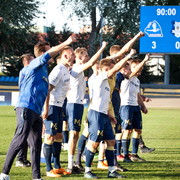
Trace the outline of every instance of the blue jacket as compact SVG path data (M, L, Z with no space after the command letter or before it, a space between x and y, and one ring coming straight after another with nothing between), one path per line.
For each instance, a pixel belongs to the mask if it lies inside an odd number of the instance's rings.
M22 83L20 85L20 91L17 104L16 107L23 107L28 108L34 111L39 114L41 114L42 109L48 92L48 69L47 71L48 64L48 60L51 58L49 54L47 53L46 53L41 56L38 57L32 61L31 62L27 67L25 71Z

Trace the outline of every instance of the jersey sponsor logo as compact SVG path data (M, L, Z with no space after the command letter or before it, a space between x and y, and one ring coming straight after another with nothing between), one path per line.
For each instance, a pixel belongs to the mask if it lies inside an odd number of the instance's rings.
M135 83L131 81L130 83L136 87L139 87L139 84L135 84Z
M70 79L65 79L64 82L65 83L70 81Z
M105 86L105 90L110 91L110 88L106 87Z

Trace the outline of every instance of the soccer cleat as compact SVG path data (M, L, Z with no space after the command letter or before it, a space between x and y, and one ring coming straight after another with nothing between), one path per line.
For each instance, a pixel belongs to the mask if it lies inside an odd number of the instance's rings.
M57 174L62 174L65 175L70 174L72 173L68 172L63 168L55 169L54 167L53 171Z
M124 157L123 155L117 155L116 158L117 156L117 160L122 161L123 163Z
M10 180L10 176L6 174L2 173L0 175L0 180Z
M108 178L125 178L127 177L120 174L116 171L112 171L114 172L109 172L108 174Z
M44 180L40 178L38 179L32 179L35 180Z
M97 168L100 169L108 169L108 165L107 165L102 161L98 161Z
M85 169L82 164L75 164L75 168L76 166L79 170L84 172L85 170Z
M124 166L117 165L116 168L116 170L118 170L122 172L127 172L129 170L123 167Z
M141 146L143 147L140 147L140 152L143 153L149 153L156 150L154 149L156 148L149 148L145 146Z
M89 171L85 173L84 174L85 179L86 178L92 179L96 179L99 178L95 175L97 174L95 174L90 171Z
M15 166L18 167L30 167L31 166L31 162L27 160L23 160L21 161L16 161L16 162Z
M70 169L68 167L67 172L70 174L82 174L82 173L78 167L74 166L72 167L74 168Z
M60 177L62 176L54 172L54 170L50 170L52 171L46 172L47 177Z
M146 160L141 158L137 155L132 154L131 156L130 154L130 159L134 162L145 162Z
M130 155L125 155L124 158L123 162L131 163L132 161L129 156Z

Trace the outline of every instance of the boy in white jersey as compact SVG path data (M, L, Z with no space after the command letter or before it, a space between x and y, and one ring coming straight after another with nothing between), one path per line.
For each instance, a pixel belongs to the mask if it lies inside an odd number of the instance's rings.
M81 124L83 112L84 107L83 104L85 94L86 84L84 76L84 71L88 69L94 65L94 64L98 59L108 43L104 42L103 41L102 46L96 54L89 60L89 55L88 57L87 49L83 48L78 48L75 50L76 60L75 58L76 63L73 65L70 78L70 89L67 96L67 105L66 107L67 109L68 125L70 133L69 136L69 140L68 145L69 143L68 156L68 172L73 173L80 173L79 169L78 168L74 166L74 160L75 150L77 142L79 135Z
M57 65L54 67L49 76L49 94L46 100L44 107L44 111L42 115L43 119L44 119L45 129L44 149L43 149L46 162L46 173L48 177L59 177L62 176L58 174L67 174L69 173L64 170L66 169L61 168L60 161L61 146L62 140L62 134L63 112L63 103L70 85L70 74L68 68L73 65L74 59L75 59L75 55L73 50L71 47L67 46L60 53L60 55L57 59ZM54 165L53 169L51 163L51 158L53 154Z
M137 155L138 150L139 140L141 134L142 126L142 119L141 115L140 106L143 113L147 113L147 110L141 98L139 93L140 87L140 82L138 78L136 77L141 73L142 67L136 74L136 76L132 77L133 76L130 77L127 75L121 84L121 93L120 91L121 100L120 115L123 122L122 123L123 134L122 137L122 144L124 157L124 161L127 162L131 162L131 160L135 161L145 161ZM149 55L146 55L144 59L141 63L138 63L134 61L132 61L131 67L131 71L128 72L133 74L137 68L145 64L145 62L149 60ZM130 138L132 131L134 131L132 141L132 152L131 159L129 157L128 152L129 148Z
M81 135L78 141L78 149L76 159L76 164L75 166L79 168L82 172L83 171L85 170L83 166L82 165L81 160L82 154L84 151L86 143L87 140L89 135L88 126L88 122L87 117L84 121L84 130L83 130ZM92 66L93 73L88 80L89 97L90 99L91 100L93 92L93 87L92 89L94 81L94 80L98 74L99 66L99 61L95 61L97 62Z
M114 135L110 120L110 116L109 118L108 113L110 98L110 89L108 81L108 78L112 76L117 72L134 53L134 51L131 51L130 54L123 59L115 65L112 69L110 68L111 60L105 59L101 60L100 63L100 70L98 76L95 78L93 86L93 93L92 98L89 109L88 116L89 134L90 132L89 139L87 144L86 157L86 164L84 177L89 178L98 178L95 174L91 172L91 164L95 153L100 141L105 140L107 144L107 148L105 153L107 161L108 161L108 171L109 169L108 177L111 178L123 178L123 176L116 172L116 170L114 164L114 146L115 142ZM111 120L115 121L114 117Z

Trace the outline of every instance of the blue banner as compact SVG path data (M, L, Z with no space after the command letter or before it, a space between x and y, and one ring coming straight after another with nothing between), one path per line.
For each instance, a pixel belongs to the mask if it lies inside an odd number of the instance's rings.
M180 54L180 6L143 6L141 7L140 18L140 27L141 31L145 33L145 36L140 39L140 53L153 53L174 54Z

